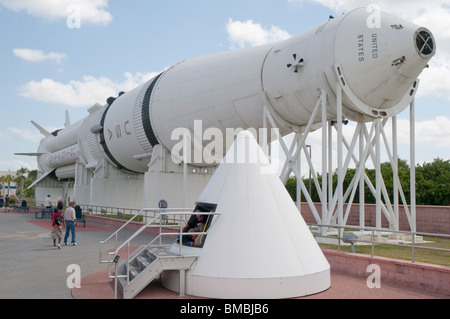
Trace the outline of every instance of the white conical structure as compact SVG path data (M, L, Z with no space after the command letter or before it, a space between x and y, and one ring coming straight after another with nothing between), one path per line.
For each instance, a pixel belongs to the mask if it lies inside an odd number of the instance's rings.
M196 262L186 274L186 291L188 295L215 298L285 298L303 296L320 292L330 288L330 266L280 179L270 170L267 159L251 133L244 131L237 138L197 202L217 204L216 211L223 214L214 218L204 245Z

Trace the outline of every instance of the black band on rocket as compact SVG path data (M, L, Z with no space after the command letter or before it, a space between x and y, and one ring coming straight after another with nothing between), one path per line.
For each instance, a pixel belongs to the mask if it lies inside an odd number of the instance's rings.
M149 110L151 95L156 83L160 77L161 77L162 73L155 77L154 79L148 88L146 92L143 100L141 116L142 116L142 122L146 136L148 140L153 147L159 144L159 142L156 137L153 130L150 119L150 110Z
M137 175L137 172L128 169L118 162L114 157L110 151L108 147L105 139L104 132L102 129L99 135L100 139L100 144L102 147L105 153L112 162L116 165L117 169L127 171L131 173L136 173ZM100 124L102 128L103 126L104 128L104 123L106 116L107 113L112 104L112 103L107 106L107 107L102 116Z

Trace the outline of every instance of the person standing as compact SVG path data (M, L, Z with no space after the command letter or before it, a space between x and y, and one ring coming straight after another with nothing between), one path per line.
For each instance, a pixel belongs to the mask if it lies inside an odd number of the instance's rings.
M47 208L52 208L52 204L50 200L50 195L47 195L47 198L45 200L44 207Z
M61 197L58 199L57 206L57 208L61 213L63 209L64 204L63 206L63 201Z
M64 213L64 218L66 227L66 231L64 239L64 245L67 245L67 241L70 233L72 233L71 242L71 246L76 246L75 237L76 237L75 226L77 225L75 208L74 210L75 203L76 202L72 201L70 202L69 203L69 207L67 207Z
M5 198L5 207L7 211L9 211L10 201L10 197L8 193Z
M53 245L54 249L58 248L59 250L62 246L60 245L62 237L62 232L61 228L64 224L64 219L63 219L60 211L56 208L55 207L54 212L55 213L51 216L52 224L52 229L51 236L53 240ZM56 240L58 240L58 244L56 244Z

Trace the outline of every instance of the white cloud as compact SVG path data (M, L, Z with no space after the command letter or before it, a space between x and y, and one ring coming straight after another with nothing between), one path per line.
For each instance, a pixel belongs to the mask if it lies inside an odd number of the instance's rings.
M420 77L420 87L417 96L420 97L424 97L435 96L439 98L443 98L450 101L450 55L441 54L434 57L430 64L430 68L423 71Z
M0 161L0 170L3 171L10 171L14 172L20 169L21 168L26 168L29 170L33 170L38 169L38 167L35 159L32 159L28 162L18 160L4 161Z
M227 24L226 29L233 48L242 48L255 46L282 41L292 36L289 33L276 26L264 27L260 24L256 23L251 20L243 21L234 21L230 18Z
M63 53L57 53L53 52L45 53L44 51L24 48L25 49L16 49L18 48L14 49L13 50L14 55L29 62L55 61L56 63L61 64L63 60L67 58L67 55Z
M108 78L104 77L97 78L92 76L84 76L81 81L77 81L73 80L68 83L63 83L47 78L40 81L32 81L22 85L19 89L20 95L29 99L66 105L74 107L83 107L90 106L96 103L104 103L109 96L117 96L118 92L123 91L128 91L149 80L158 73L137 73L133 74L128 72L124 74L125 79L120 82L116 82Z
M337 13L347 12L355 8L362 7L366 7L370 5L375 4L379 6L381 10L394 15L400 16L409 20L413 19L428 12L436 8L442 8L450 4L450 0L433 0L432 2L428 2L420 0L398 0L394 1L390 0L289 0L289 2L302 4L303 3L315 3L331 9Z
M10 139L10 136L7 134L3 132L0 132L0 140L3 140Z
M39 134L35 134L37 133L35 131L31 131L27 129L22 129L11 127L9 127L8 130L16 136L19 136L23 138L24 139L34 142L39 142L42 140L43 136Z
M0 0L0 5L16 12L24 11L30 15L47 20L53 21L62 19L67 20L73 12L71 5L76 5L80 11L81 24L108 25L112 20L112 15L107 10L108 4L108 0Z
M421 145L425 147L432 146L436 148L441 148L447 151L450 147L450 119L445 116L439 116L431 120L420 121L416 121L416 127L415 125L416 135L416 144ZM409 120L399 120L399 129L398 134L399 142L409 146Z

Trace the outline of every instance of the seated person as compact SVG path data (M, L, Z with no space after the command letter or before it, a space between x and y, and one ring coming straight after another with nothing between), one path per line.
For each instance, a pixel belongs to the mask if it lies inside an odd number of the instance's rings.
M206 223L206 218L203 216L205 215L197 214L194 216L193 216L194 218L191 217L187 223L183 228L182 231L184 232L188 232L190 229L198 227L198 225L199 223L204 224ZM200 212L198 209L196 212Z
M190 235L188 236L188 240L186 244L187 246L196 247L200 247L204 244L201 242L202 236L203 235L195 234L194 235ZM200 223L199 223L197 227L193 228L190 229L189 232L203 232L204 226L204 224Z
M189 232L193 229L195 229L200 228L202 232L203 231L206 220L205 216L200 214L195 214L197 215L192 215L186 225L182 228L182 232L184 233ZM189 241L193 241L194 240L190 239L192 236L183 235L183 244L185 244ZM195 212L201 212L200 210L196 210ZM176 240L179 241L179 240L180 239Z

